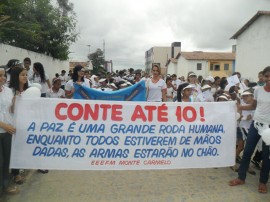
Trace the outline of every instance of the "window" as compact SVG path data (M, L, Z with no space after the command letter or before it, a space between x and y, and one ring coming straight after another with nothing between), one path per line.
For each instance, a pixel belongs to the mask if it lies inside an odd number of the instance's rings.
M210 64L210 71L213 71L213 64Z
M224 64L224 70L229 70L229 64Z
M197 70L202 70L202 63L197 63Z
M214 71L220 71L220 65L214 65Z

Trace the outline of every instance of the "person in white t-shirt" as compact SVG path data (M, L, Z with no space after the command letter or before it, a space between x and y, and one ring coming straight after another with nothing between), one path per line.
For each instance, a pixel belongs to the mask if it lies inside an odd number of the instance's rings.
M211 92L213 96L216 92L217 91L221 89L220 86L220 84L221 80L219 76L217 76L214 78L214 82L212 86L211 87Z
M197 95L196 100L196 102L214 102L214 98L212 93L211 92L211 86L207 84L206 84L202 86L201 91L202 91L201 93Z
M141 81L141 72L136 72L135 75L134 83L137 83Z
M37 62L33 64L33 70L34 72L31 78L30 79L31 83L38 83L40 84L42 88L41 89L41 97L46 97L46 92L48 88L51 88L51 84L48 76L45 72L43 65L39 62Z
M171 77L167 77L166 79L167 93L166 91L167 102L173 102L173 98L174 98L173 94L174 90L172 82L172 78Z
M238 78L240 82L238 87L240 88L239 91L241 93L249 88L245 85L245 83L241 80L241 76L240 72L234 72L232 75L232 76L237 75Z
M99 83L99 76L97 75L93 75L91 76L91 80L92 86L90 87L94 88L98 88L100 86Z
M239 128L240 129L242 134L242 138L237 137L238 141L236 152L236 156L238 159L238 157L244 148L244 141L245 141L247 137L248 131L252 122L254 114L254 110L242 110L240 119ZM241 105L245 106L253 103L253 94L251 91L247 90L241 94Z
M65 98L65 91L61 88L62 84L61 80L58 76L58 79L57 77L53 79L52 84L52 88L48 89L46 92L46 97L51 98Z
M177 79L176 73L175 75L174 73L171 77L172 79L172 83L174 91L173 92L173 100L176 101L177 97L177 90L179 86L182 82L181 80Z
M177 102L193 102L195 101L191 98L193 89L194 87L188 83L186 81L185 83L181 83L178 88L177 91Z
M72 78L72 79L67 82L65 86L65 93L67 98L73 98L73 95L75 91L74 83L75 84L83 86L90 88L90 83L89 79L84 78L84 74L85 70L81 65L76 65L78 66L75 66L73 71Z
M33 75L33 71L30 66L31 66L31 59L29 57L25 57L27 58L24 58L23 63L24 67L27 71L27 75L28 81Z
M61 81L61 87L64 91L65 90L65 86L69 79L69 77L70 76L66 75L66 71L64 70L62 70L60 76L59 77Z
M145 99L149 102L165 102L167 101L166 94L166 84L164 80L160 78L161 70L159 66L155 65L152 68L152 78L150 78L146 80L147 94L147 99Z
M6 70L6 82L5 84L8 88L10 81L10 79L12 71L15 67L21 67L21 64L19 60L15 59L10 59L12 60L9 60L6 66L7 67Z
M12 134L15 134L16 128L15 130L15 125L13 121L13 117L11 113L11 109L14 96L11 89L6 86L5 87L6 80L5 73L5 69L2 67L0 67L0 146L0 162L1 160L0 167L0 193L4 192L8 194L15 194L19 192L19 189L15 186L10 183L11 181L11 176L9 172L10 157L11 151Z
M232 75L232 76L237 75L238 79L239 79L239 83L235 84L239 89L239 93L241 93L248 89L248 88L245 84L245 83L241 81L241 74L238 72L234 72ZM228 92L231 86L230 84L227 84L224 90L226 91L224 92Z
M197 75L193 72L188 72L187 80L189 84L193 87L192 91L192 95L191 97L193 103L196 100L197 96L197 95L201 93L201 85L197 83Z
M254 95L254 99L251 105L244 106L238 105L239 110L255 110L253 121L250 126L248 133L243 155L240 166L238 172L238 178L230 181L228 185L233 186L241 185L245 184L246 174L248 170L251 158L258 142L260 139L264 131L269 129L270 125L270 65L263 70L263 75L265 83L265 86L261 86L255 89ZM263 160L260 176L258 190L259 193L268 193L267 184L269 178L270 164L269 153L270 153L269 149L269 145L263 142Z

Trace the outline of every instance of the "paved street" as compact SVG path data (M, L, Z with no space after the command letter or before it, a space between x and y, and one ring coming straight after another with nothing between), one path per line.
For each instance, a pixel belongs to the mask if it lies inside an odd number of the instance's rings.
M174 201L178 202L185 201L233 201L242 202L240 201L251 202L257 201L259 202L270 201L270 193L266 194L258 194L257 189L259 172L254 176L248 174L247 182L244 186L232 187L228 186L227 182L231 179L237 176L230 168L220 168L216 169L199 169L165 170L137 171L51 171L45 175L32 171L28 176L26 183L20 186L22 192L15 196L4 197L3 201L12 202L66 202L76 201L78 202L91 201L89 202L102 201L118 202L127 201L135 202L142 201ZM270 182L267 187L270 189Z

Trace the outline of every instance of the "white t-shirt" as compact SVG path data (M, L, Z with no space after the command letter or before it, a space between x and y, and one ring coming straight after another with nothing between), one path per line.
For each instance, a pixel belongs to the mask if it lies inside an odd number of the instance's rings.
M68 81L65 86L65 90L70 91L74 88L74 84L73 86L74 83L72 79ZM90 83L89 79L84 78L84 82L80 84L82 85L81 86L89 87L90 89Z
M244 82L240 82L239 86L240 90L240 92L242 92L246 90L247 89L249 88L245 85L245 83Z
M6 83L4 85L7 87L9 87L11 75L8 73L6 73Z
M67 81L68 83L69 78L66 74L64 75L60 75L59 77L61 81L61 86L66 85Z
M254 120L261 123L270 124L270 92L265 91L264 87L262 86L256 89L255 90L254 95L254 99L257 100L257 105L254 116Z
M11 113L10 112L10 108L12 104L13 94L11 89L5 86L2 86L2 92L0 92L0 121L5 123L8 124L13 125L13 117ZM0 133L5 133L6 131L2 128L0 126Z
M47 89L49 88L47 84L47 80L49 80L49 78L47 74L45 74L45 82L41 82L41 78L40 75L37 75L33 74L32 79L32 83L38 83L42 86L41 91L41 93L46 93Z
M198 94L196 98L196 102L214 102L214 98L212 93L211 92L210 88L209 90L207 90Z
M217 92L215 91L222 89L219 87L215 88L217 87L212 87L211 90L212 95L213 95Z
M160 80L156 83L153 83L151 79L149 78L150 79L146 80L147 92L148 96L147 94L147 101L152 102L161 102L162 100L162 90L165 89L166 89L166 84L164 80L162 79L158 79Z
M192 90L192 95L190 96L192 100L193 103L197 98L198 94L202 93L201 88L202 87L198 84L189 84L194 87Z
M173 95L173 90L174 92L173 87L168 88L167 86L167 96L174 96ZM173 98L169 98L167 97L167 102L173 102Z
M51 88L47 90L46 93L46 97L51 98L64 98L65 96L65 91L64 90L60 88L58 91L59 92L55 92L51 89L53 88Z
M99 83L100 82L94 81L92 83L92 88L98 88L100 86Z
M181 80L177 79L172 81L172 85L177 89L173 91L173 96L176 97L177 95L177 90L180 84L182 83Z
M30 68L31 69L27 70L27 77L29 81L33 76L33 70Z
M239 127L247 129L246 130L247 132L252 122L254 116L254 112L256 111L253 110L242 110L242 117L239 124ZM252 118L249 120L247 120L247 118L250 114ZM247 106L245 105L248 105L244 103L240 105Z
M119 82L123 80L120 76L116 76L118 77L115 77L115 82Z

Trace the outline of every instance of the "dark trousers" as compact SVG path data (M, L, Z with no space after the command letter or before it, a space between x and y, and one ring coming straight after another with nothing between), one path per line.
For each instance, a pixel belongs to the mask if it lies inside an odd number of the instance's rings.
M253 158L254 161L259 162L262 160L262 151L259 151L257 150Z
M258 142L261 137L258 133L258 131L254 126L254 122L252 122L248 134L244 151L240 166L238 172L238 178L242 180L245 180L247 171L248 170L251 158L252 155ZM269 146L266 146L264 142L263 143L263 148L262 161L263 159L262 168L260 174L260 183L262 183L266 184L268 180L269 176L270 165L269 152Z
M2 189L8 186L10 180L9 169L10 160L11 150L11 145L12 135L11 135L7 133L0 133L0 191L1 193Z

